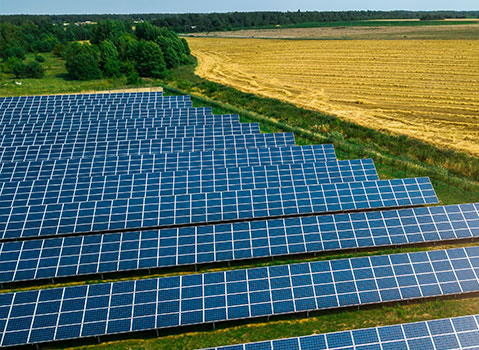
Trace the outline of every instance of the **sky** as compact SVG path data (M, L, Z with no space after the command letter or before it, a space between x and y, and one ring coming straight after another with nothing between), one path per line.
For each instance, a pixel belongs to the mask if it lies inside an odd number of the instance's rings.
M217 0L0 0L0 14L51 14L124 13L182 13L248 11L295 11L299 9L303 11L313 10L322 11L367 10L479 10L479 4L477 0L458 0L454 1L436 0L409 0L395 1L373 0L336 0L332 1L298 0L245 0L239 1Z

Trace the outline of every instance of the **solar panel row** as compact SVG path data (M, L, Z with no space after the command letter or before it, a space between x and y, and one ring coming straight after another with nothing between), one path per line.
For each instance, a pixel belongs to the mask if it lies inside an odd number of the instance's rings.
M320 310L385 302L410 300L479 291L479 247L336 260L189 275L71 287L0 294L0 329L2 346L32 343L153 329L291 313L313 310Z
M231 127L235 124L239 124L239 115L217 115L213 116L203 115L195 115L189 116L185 115L183 116L168 117L160 118L148 117L119 119L115 120L97 120L81 122L74 121L70 123L66 121L60 121L52 123L44 123L10 124L6 124L0 127L0 131L7 134L40 133L75 132L82 132L88 130L95 131L116 129L155 128L181 126L196 126L211 125Z
M83 107L68 107L44 110L42 109L28 109L13 111L4 111L0 113L0 116L9 118L16 117L21 117L25 115L46 113L51 114L61 114L84 113L93 113L97 114L103 112L115 112L119 113L121 112L126 113L141 112L148 107L134 106L124 106L120 105L108 107L108 105L104 107L95 106ZM180 101L168 102L168 101L162 104L158 104L155 108L160 109L168 109L191 108L192 106L191 101Z
M0 243L0 282L9 282L66 277L124 271L209 263L316 252L432 242L479 237L479 203L439 207L421 208L305 217L192 227L95 235Z
M0 183L0 208L71 202L126 198L153 197L186 194L263 188L300 186L333 183L379 180L372 159L353 161L339 161L327 163L308 163L236 168L228 168L189 170L174 172L162 172L115 176L78 178L79 177L31 181Z
M11 101L36 100L42 101L43 100L66 100L89 99L99 100L106 98L139 97L141 96L154 98L154 97L163 95L163 91L156 91L154 92L134 92L102 93L80 94L72 94L50 95L36 95L20 96L4 97L0 97L0 102Z
M158 96L150 96L146 97L142 96L134 97L116 97L97 99L81 99L59 100L28 100L6 101L0 101L0 111L5 110L12 110L32 107L37 108L46 108L58 106L81 106L98 105L98 106L110 104L124 104L122 105L139 104L152 105L166 101L191 101L191 96L164 96L160 95Z
M0 162L22 162L71 158L115 157L114 156L147 154L170 153L205 151L223 149L256 148L284 147L295 145L294 135L290 133L276 133L274 134L230 135L214 137L191 137L167 139L139 140L113 141L98 142L93 144L81 140L77 143L71 144L55 144L9 147L0 147Z
M439 202L428 178L411 178L413 179L392 180L276 188L191 194L174 196L154 197L41 205L0 209L0 239L9 239L95 232L101 232L152 228L159 227L251 219L365 209L433 204Z
M147 96L126 96L128 97L109 96L101 98L79 99L64 99L36 100L28 99L12 101L0 100L0 108L16 106L25 106L34 105L45 106L67 104L104 104L112 102L113 103L125 103L123 104L139 102L154 102L162 99L179 100L191 100L190 96L177 96L149 95Z
M240 124L234 124L217 126L193 125L174 127L153 128L139 129L132 128L126 129L90 129L73 132L51 133L44 133L4 134L0 136L0 147L15 147L33 145L58 144L64 144L93 143L109 141L121 141L147 139L178 138L195 137L216 137L228 135L255 134L260 134L259 123L242 123Z
M322 334L254 343L217 347L208 350L312 350L343 349L398 350L439 350L473 349L479 347L479 315L473 315L462 317L440 319L423 322L410 323L340 332Z
M313 163L336 160L333 145L325 144L323 145L301 146L294 146L278 148L261 148L227 149L203 152L148 154L143 154L132 156L85 158L81 158L27 162L0 163L0 181L17 181L66 177L102 176L107 175L139 173L201 169L254 166L259 165L280 164Z
M152 118L160 118L186 116L212 116L211 108L199 108L183 107L181 108L174 108L156 109L152 110L148 109L134 109L116 111L84 112L53 114L33 114L18 116L6 116L0 117L2 128L9 130L14 127L20 128L22 126L17 124L29 124L34 123L38 124L67 123L77 125L91 121L111 121L119 119Z

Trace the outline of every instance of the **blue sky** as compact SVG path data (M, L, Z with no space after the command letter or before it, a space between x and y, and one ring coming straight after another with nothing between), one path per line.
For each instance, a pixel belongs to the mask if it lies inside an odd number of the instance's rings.
M325 1L303 0L245 0L239 1L217 0L113 0L0 0L0 14L54 14L77 13L169 13L202 12L254 11L259 10L279 11L314 10L324 11L347 10L393 10L397 9L416 10L475 10L479 9L478 1L466 0L449 1L439 0L413 0L395 1L373 0L345 0Z

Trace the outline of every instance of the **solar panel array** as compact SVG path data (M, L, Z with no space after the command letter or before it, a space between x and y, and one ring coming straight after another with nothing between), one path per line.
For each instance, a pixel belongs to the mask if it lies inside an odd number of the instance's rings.
M165 97L160 93L128 93L0 98L0 283L7 285L24 282L122 272L136 273L143 270L348 249L370 248L465 239L479 236L479 203L437 207L425 206L439 203L430 180L426 178L380 180L371 159L338 161L332 145L297 146L291 133L261 134L258 124L240 124L238 115L213 115L211 108L193 108L190 96ZM11 346L163 328L368 304L479 292L479 248L472 248L327 261L141 280L0 294L0 346Z

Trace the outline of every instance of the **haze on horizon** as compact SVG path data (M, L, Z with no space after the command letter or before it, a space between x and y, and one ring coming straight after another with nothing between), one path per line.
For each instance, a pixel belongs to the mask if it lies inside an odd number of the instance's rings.
M241 2L235 1L213 0L204 0L198 1L190 0L176 1L138 0L134 1L128 0L101 0L85 0L81 1L65 0L20 0L16 1L8 0L0 0L0 15L19 14L101 14L160 13L205 13L214 12L277 11L326 11L367 10L424 10L428 11L437 10L450 10L467 11L479 9L477 1L467 0L460 0L453 2L442 0L407 0L392 2L386 2L379 0L364 0L360 2L352 0L338 0L333 3L320 2L312 0L298 0L294 2L287 0L245 0Z

